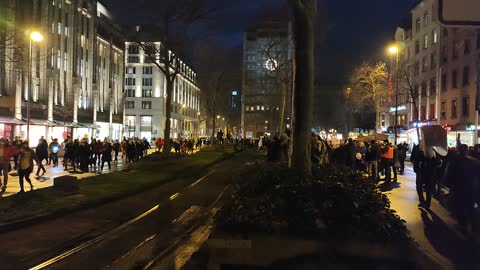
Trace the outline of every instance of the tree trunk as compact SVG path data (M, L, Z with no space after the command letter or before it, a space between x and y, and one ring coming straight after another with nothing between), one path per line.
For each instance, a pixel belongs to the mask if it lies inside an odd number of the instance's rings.
M293 27L294 43L294 93L294 114L295 116L293 128L293 141L292 166L300 175L307 176L311 176L311 140L312 116L313 103L314 81L314 50L315 32L316 0L290 0L289 2L292 8L294 21Z
M212 136L211 141L212 145L215 139L216 125L216 116L217 115L213 114L212 123Z
M280 122L279 129L280 135L284 133L286 129L285 126L285 122L286 104L286 95L287 97L286 88L286 83L282 82L281 85L282 89L281 96L281 105Z
M166 92L165 113L165 117L164 142L164 146L162 152L166 153L170 153L171 152L171 148L172 146L170 138L171 130L171 120L170 122L171 116L172 94L173 90L175 77L171 78L166 76L167 81L166 86Z

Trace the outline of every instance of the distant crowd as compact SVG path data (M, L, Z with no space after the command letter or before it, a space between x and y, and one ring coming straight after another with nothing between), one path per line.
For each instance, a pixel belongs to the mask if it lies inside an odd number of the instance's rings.
M59 156L64 156L61 165L64 170L74 173L81 172L95 172L101 174L106 164L111 171L112 164L117 165L119 158L124 160L128 164L134 163L146 156L148 151L152 146L146 138L125 138L120 141L116 140L112 141L105 138L104 140L94 139L90 140L86 138L78 139L74 139L67 137L62 143L56 138L51 138L50 143L43 137L40 138L37 145L34 149L29 146L30 144L28 140L21 140L18 136L11 142L3 137L0 140L0 175L3 179L0 186L0 192L5 192L7 187L9 172L16 171L19 177L20 192L25 192L24 185L24 180L30 185L30 189L33 190L33 185L29 175L34 172L34 165L37 165L35 176L39 177L44 175L47 171L45 166L59 167ZM195 150L199 149L204 145L210 144L210 138L179 138L177 139L171 139L171 144L175 153L181 153L192 154ZM165 144L164 138L152 138L154 148L158 151L162 151Z

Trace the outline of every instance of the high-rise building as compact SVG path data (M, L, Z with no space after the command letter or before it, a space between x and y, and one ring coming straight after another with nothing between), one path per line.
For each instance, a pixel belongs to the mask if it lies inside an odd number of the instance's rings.
M0 135L11 139L15 136L27 138L27 122L29 122L29 136L33 146L41 136L48 138L84 137L120 139L122 135L123 112L124 42L121 32L114 24L108 10L98 2L93 0L8 0L2 2L2 24L0 28ZM37 42L31 39L31 32L37 32L43 39Z
M450 146L455 146L458 134L463 142L473 146L475 135L473 129L476 113L475 102L477 93L478 59L480 52L480 28L453 26L445 26L440 23L438 13L438 0L424 0L419 2L411 9L408 22L398 28L395 37L400 45L400 64L409 79L400 86L402 99L398 107L399 125L406 125L410 128L415 128L416 125L443 125L448 131L448 142ZM385 123L384 127L393 126L395 109L394 105L386 106ZM413 102L407 91L411 86L418 109L413 106Z
M161 41L152 41L151 37L147 38L143 34L145 47L153 51L148 54L137 42L127 42L126 47L125 112L125 118L126 136L144 138L150 140L155 137L163 137L165 125L166 81L164 75L149 56L163 49ZM173 138L193 136L199 134L200 90L196 81L196 73L184 62L180 60L181 70L175 81L172 100L171 129L171 137Z
M257 137L272 134L288 127L291 113L291 73L292 67L291 62L292 56L291 28L288 22L276 21L268 21L264 21L253 30L246 33L244 37L243 72L242 103L242 112L241 127L244 137Z

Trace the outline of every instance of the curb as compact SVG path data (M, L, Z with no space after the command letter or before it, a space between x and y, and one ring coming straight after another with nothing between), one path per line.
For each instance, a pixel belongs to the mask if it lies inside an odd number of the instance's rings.
M66 208L45 214L32 217L16 221L9 223L4 223L0 224L0 233L8 232L27 227L50 220L59 218L75 212L92 208L112 202L125 198L131 197L147 191L153 188L155 188L177 179L178 177L173 180L168 180L148 185L142 187L137 190L130 190L130 192L126 194L118 194L114 196L108 197L82 205L70 208ZM223 156L211 163L205 166L200 168L200 170L209 168L231 158L241 151L235 151L235 152L227 154ZM184 172L189 172L191 171L185 168ZM120 171L124 173L124 170Z

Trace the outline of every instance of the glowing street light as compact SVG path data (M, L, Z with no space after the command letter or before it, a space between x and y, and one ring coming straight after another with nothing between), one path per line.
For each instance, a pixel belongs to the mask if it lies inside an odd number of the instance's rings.
M394 45L395 46L391 46L388 48L388 52L391 54L395 54L399 52L399 51L398 47Z
M218 116L215 118L220 119L220 115L216 115Z
M32 33L31 31L30 37L31 41L38 42L39 42L43 41L43 36L40 32L34 31Z
M389 54L393 57L395 57L395 79L396 83L395 92L395 109L396 107L395 114L395 118L394 122L395 128L394 126L395 136L395 145L397 144L398 122L398 95L399 89L398 91L399 85L399 54L400 50L398 46L394 45L393 45L388 48L388 50Z
M33 63L32 58L33 53L32 52L32 42L40 42L44 40L43 36L40 32L36 31L32 31L30 34L29 43L29 69L28 67L29 75L28 85L29 87L28 91L27 108L27 135L26 133L27 140L30 140L30 102L32 93L32 68L31 68Z

